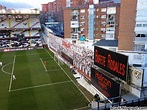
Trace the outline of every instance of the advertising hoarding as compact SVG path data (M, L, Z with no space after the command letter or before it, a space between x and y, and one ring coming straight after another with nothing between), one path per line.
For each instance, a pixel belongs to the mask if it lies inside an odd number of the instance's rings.
M119 84L105 75L101 72L100 71L93 68L91 68L91 81L93 86L95 87L103 94L108 98L118 97L120 92L120 84Z
M72 65L73 65L73 61L69 56L62 52L61 53L62 58L63 58L67 61Z
M128 63L128 56L115 52L105 49L98 47L95 46L94 49L94 64L99 67L103 69L113 75L125 81L127 80L126 75L127 77Z

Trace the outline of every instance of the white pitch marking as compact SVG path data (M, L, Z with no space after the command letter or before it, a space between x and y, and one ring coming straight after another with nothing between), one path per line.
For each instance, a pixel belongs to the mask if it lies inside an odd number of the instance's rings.
M28 90L29 89L42 87L54 85L66 83L71 82L70 79L69 81L65 81L53 83L40 85L29 87L16 89L11 90L11 92L19 91L24 90Z
M72 83L73 81L73 83L77 88L83 95L87 100L89 103L90 101L86 95L81 91L83 90L80 90L80 89L71 78L67 73L68 72L64 71L64 69L55 61L58 65L63 71L66 75L71 81ZM45 49L48 54L54 59L49 52Z
M47 71L46 67L41 58L40 59L41 61L45 70L46 71Z
M10 82L9 87L9 93L11 90L12 81L14 70L14 68L16 56L14 56L14 58L12 70Z
M12 74L4 70L5 67L13 63L12 61L11 63L9 63L5 65L2 67L2 71L7 74L11 75Z

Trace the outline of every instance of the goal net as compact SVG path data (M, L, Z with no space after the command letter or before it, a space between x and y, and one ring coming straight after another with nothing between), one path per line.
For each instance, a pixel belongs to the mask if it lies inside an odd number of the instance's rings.
M54 55L54 59L58 64L59 65L64 65L64 61L63 60L59 55L55 53Z

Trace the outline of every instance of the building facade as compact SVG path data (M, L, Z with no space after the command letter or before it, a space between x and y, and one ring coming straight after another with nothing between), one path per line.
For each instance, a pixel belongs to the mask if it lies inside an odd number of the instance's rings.
M54 0L56 1L45 3L47 4L42 4L42 12L45 13L52 13L53 16L54 14L54 20L57 21L61 21L62 23L63 19L63 9L66 5L66 0Z
M110 3L108 4L90 5L84 6L86 7L66 8L64 11L64 24L65 38L70 38L74 40L78 40L81 37L85 37L85 39L89 40L104 39L109 40L113 40L118 39L119 21L120 4ZM70 28L65 28L68 27Z
M4 9L5 11L6 7L5 6L1 5L0 6L0 10Z
M147 42L146 44L147 38L147 32L146 34L147 28L147 19L146 21L147 16L145 12L147 11L147 4L145 0L130 0L129 2L126 0L122 0L121 3L122 4L118 3L108 2L104 3L104 2L93 6L93 10L91 6L85 5L85 7L70 7L64 10L64 27L71 27L69 28L65 28L65 38L72 38L73 40L78 39L82 36L89 40L103 39L108 40L118 40L118 50L142 51L147 51ZM77 16L76 21L71 18L75 17L75 15L74 14L76 10L77 12Z
M147 51L147 13L146 15L147 7L147 1L145 0L122 0L121 3L120 20L119 38L118 43L119 41L119 45L118 46L119 50L123 50L140 51Z

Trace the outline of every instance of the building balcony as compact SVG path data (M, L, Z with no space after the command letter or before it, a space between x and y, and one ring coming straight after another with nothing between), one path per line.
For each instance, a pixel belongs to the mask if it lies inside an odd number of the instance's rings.
M135 27L135 32L138 33L147 33L147 27Z
M79 38L79 34L74 33L76 34L72 33L71 36L72 41L73 40L77 40Z
M135 41L147 42L147 37L135 37Z
M78 16L79 14L78 10L73 10L75 11L71 12L71 16L76 16L74 15Z
M79 21L79 19L71 19L71 21Z
M71 38L72 40L76 40L79 39L75 36L72 36Z
M115 34L115 31L113 30L108 30L107 29L106 34Z
M79 34L79 31L71 31L71 34Z
M106 33L106 35L105 39L108 40L114 40L114 34Z
M78 28L79 26L79 22L77 21L71 21L71 26L69 27L74 28Z
M139 22L147 21L147 17L145 16L136 16L136 22L138 22L141 21Z

